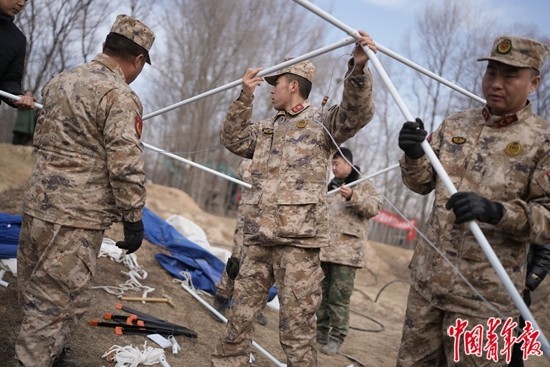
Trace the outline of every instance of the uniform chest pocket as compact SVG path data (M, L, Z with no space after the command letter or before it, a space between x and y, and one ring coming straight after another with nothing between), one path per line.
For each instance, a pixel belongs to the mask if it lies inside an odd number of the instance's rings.
M277 236L291 238L309 238L314 237L317 233L317 205L318 199L314 193L304 193L298 198L293 198L296 200L290 200L283 198L279 198L277 203L276 218L276 228L275 233Z
M285 136L284 156L284 160L291 165L300 161L306 155L314 154L319 147L320 143L324 141L324 131L322 125L310 120L297 120L289 122L287 128Z

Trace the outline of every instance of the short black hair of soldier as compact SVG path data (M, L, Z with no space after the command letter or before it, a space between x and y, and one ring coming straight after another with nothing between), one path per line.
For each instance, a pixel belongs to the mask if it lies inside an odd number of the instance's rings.
M308 80L305 78L295 74L289 73L284 74L284 76L286 76L289 81L294 81L298 82L299 88L299 92L302 97L306 99L308 98L312 88L312 83Z
M336 151L333 156L333 159L338 158L342 158L342 156L351 164L353 164L353 155L350 149L349 149L345 147L339 147L339 150Z
M144 48L128 38L124 36L117 33L110 32L107 36L103 48L103 52L108 55L113 56L119 57L125 60L129 60L141 54L144 55L145 60L148 60L148 51Z

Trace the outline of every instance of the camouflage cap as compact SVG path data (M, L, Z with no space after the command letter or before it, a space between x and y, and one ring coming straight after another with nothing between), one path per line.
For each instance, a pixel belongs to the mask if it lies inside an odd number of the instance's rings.
M294 65L286 67L277 71L273 74L263 77L270 85L275 85L277 78L282 75L289 73L300 76L306 79L312 83L313 80L315 69L314 65L308 60L305 60ZM287 58L282 61L287 61L292 58Z
M149 56L149 52L155 39L155 36L151 29L144 24L142 22L127 15L118 15L111 28L111 32L121 35L129 39L145 49L147 52L146 59L147 63L152 64Z
M522 67L534 68L539 72L545 61L549 50L546 45L534 40L512 36L503 36L496 38L493 44L490 57L480 58L476 61L492 60L516 67Z

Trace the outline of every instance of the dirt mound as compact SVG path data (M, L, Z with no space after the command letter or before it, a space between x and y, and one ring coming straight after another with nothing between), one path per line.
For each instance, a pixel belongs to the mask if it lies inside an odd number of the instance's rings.
M352 301L351 330L341 350L341 354L331 357L319 353L319 366L360 366L354 359L367 366L394 366L398 349L408 290L408 274L407 265L410 259L411 251L370 241L366 253L367 268L358 271ZM210 365L210 356L216 343L223 332L224 325L212 319L205 307L184 290L158 263L153 256L159 253L165 253L164 249L146 241L137 253L138 262L148 273L148 277L142 281L143 285L155 288L150 297L171 296L176 308L157 303L146 304L125 302L125 305L190 328L198 333L198 339L176 337L183 350L177 356L166 350L167 361L174 367L198 367ZM69 345L69 356L77 360L85 367L113 366L100 356L113 345L132 345L142 347L147 338L136 335L114 335L111 329L88 326L87 321L101 318L107 312L125 314L114 307L121 300L101 289L92 289L94 299L91 309L78 327ZM147 207L165 219L174 214L181 215L193 221L203 228L212 244L230 248L236 219L214 216L202 211L187 194L177 189L156 185L148 185ZM31 172L33 163L31 148L0 144L0 212L19 213L24 183ZM13 364L14 346L21 320L17 303L16 280L9 273L3 278L11 284L8 288L0 287L0 314L4 316L0 328L0 366L9 366ZM269 323L265 326L256 325L254 340L281 362L286 361L278 340L278 313L269 309L265 313ZM117 285L125 282L128 278L123 272L129 271L124 265L101 257L91 286ZM536 319L548 329L549 324L547 306L550 301L550 280L536 294L533 307ZM123 238L122 228L117 223L104 236L116 240ZM255 366L268 366L273 365L264 357L255 351L257 359ZM531 358L525 366L544 366L545 360ZM212 297L202 296L211 304ZM129 291L128 296L141 296ZM157 347L155 343L149 341L148 345Z

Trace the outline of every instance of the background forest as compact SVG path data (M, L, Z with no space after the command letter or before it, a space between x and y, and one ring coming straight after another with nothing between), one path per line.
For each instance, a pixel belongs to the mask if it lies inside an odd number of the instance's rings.
M105 0L30 1L16 21L29 40L24 87L33 90L40 103L40 90L51 76L65 69L90 60L100 51L101 44L116 14L127 13L141 19L155 31L157 38L151 53L153 65L148 66L132 86L142 99L145 115L241 78L247 67L272 66L289 56L297 56L328 45L327 35L334 30L332 26L291 1L272 0L121 0L116 2ZM403 35L399 53L410 60L479 96L484 63L474 62L478 55L486 55L495 36L504 33L526 36L549 42L548 37L530 24L500 22L479 10L478 2L462 0L431 1L416 13L414 30ZM143 138L144 142L233 177L239 159L220 145L219 128L229 103L240 92L237 87L145 120ZM189 194L204 210L221 215L233 215L235 208L238 185L149 149L145 152L148 179L154 183L178 188ZM366 175L397 164L401 153L397 145L397 135L404 118L371 65L375 81L376 114L374 120L346 145L354 151L355 161ZM446 114L461 109L479 106L478 102L426 77L379 52L378 57L413 115L421 117L431 132ZM403 186L397 168L372 179L386 199L385 208L392 212L400 212L422 224L430 210L430 196L424 197L412 193ZM342 77L353 46L346 46L313 59L317 69L311 102L318 106L326 94L330 105L340 101ZM550 98L549 62L542 72L542 84L531 98L535 112L548 119ZM0 142L10 143L16 111L3 104L0 108ZM265 84L256 92L254 117L261 118L273 113L269 100L269 87Z

